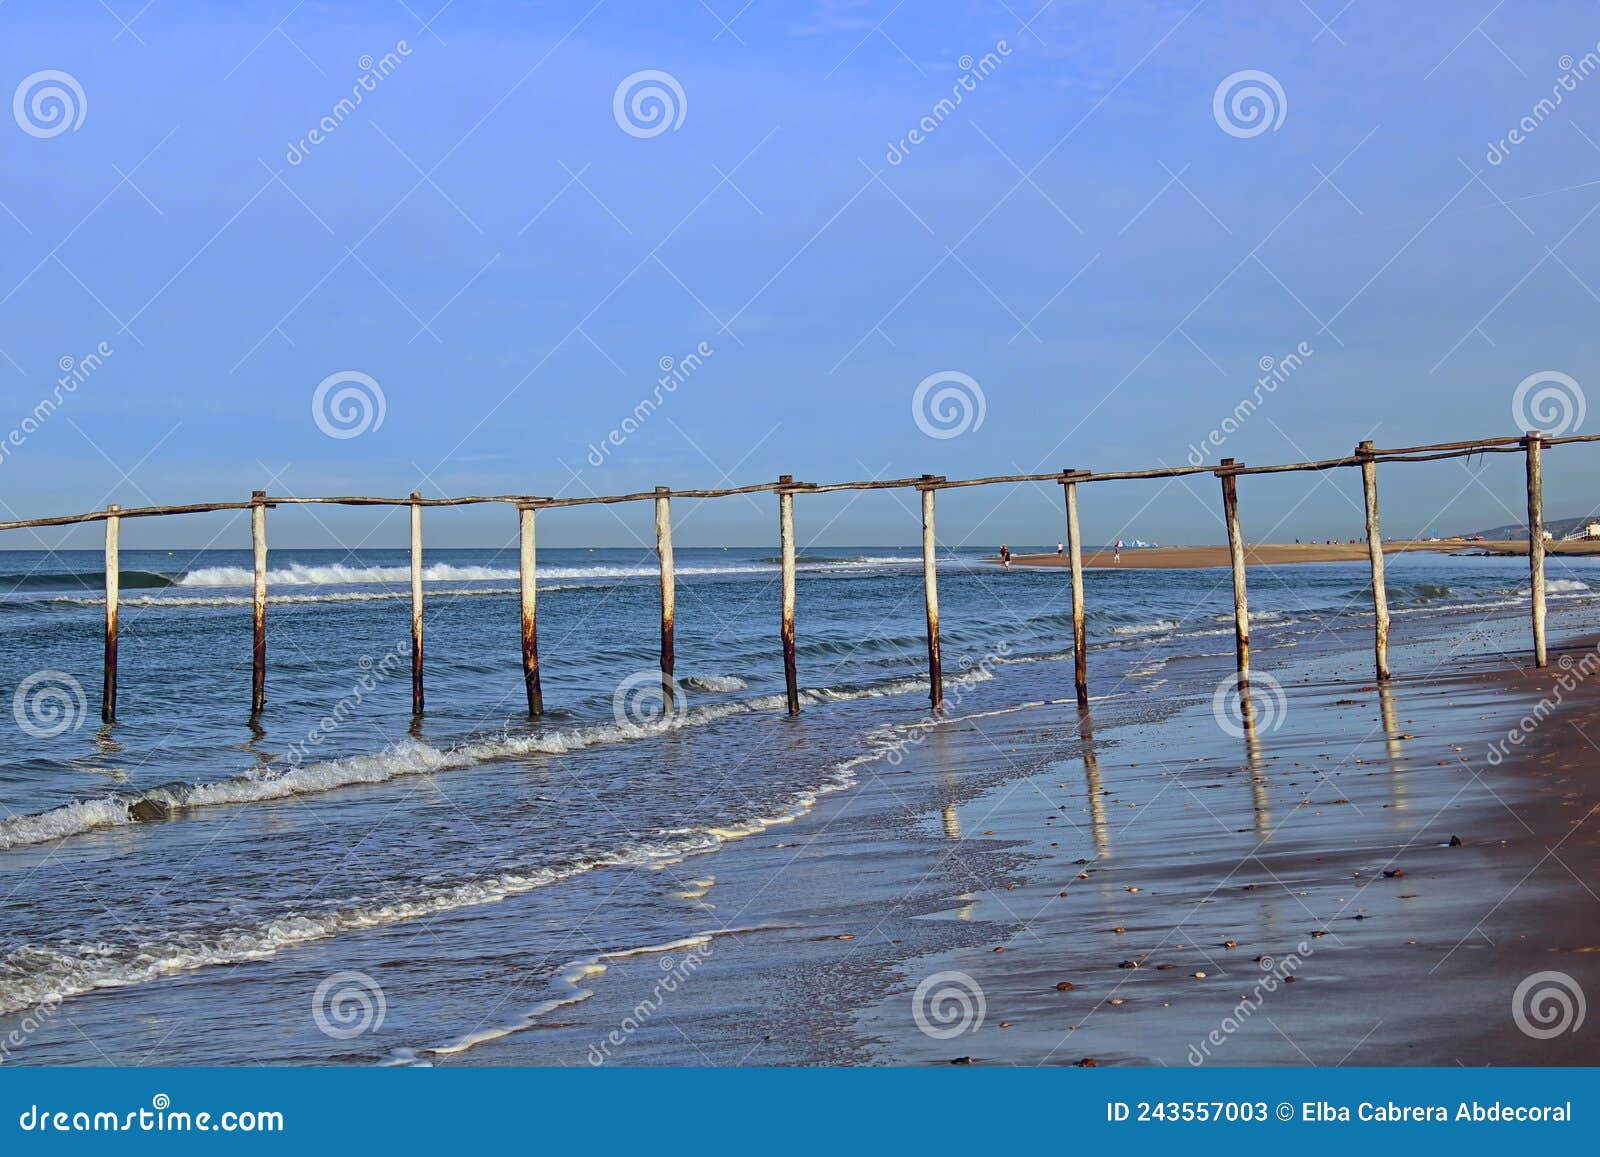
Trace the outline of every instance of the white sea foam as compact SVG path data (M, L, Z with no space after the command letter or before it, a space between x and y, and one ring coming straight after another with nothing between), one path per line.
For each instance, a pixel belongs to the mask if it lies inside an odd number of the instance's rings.
M725 693L746 689L748 685L745 680L737 676L725 675L697 675L687 677L682 681L684 686L690 689L716 693Z
M286 567L268 569L268 586L303 586L409 584L409 565L388 566L292 563ZM654 577L659 573L653 561L635 564L543 565L539 574L552 579L593 579ZM436 563L423 567L423 581L431 583L506 581L519 578L517 568ZM186 573L175 584L182 587L250 587L254 581L251 569L238 566L201 567ZM799 561L803 570L846 570L921 565L921 559L901 556L862 556L857 558ZM677 567L679 576L763 574L777 570L776 564L757 560L742 560L716 565L688 564Z
M764 924L745 927L715 929L663 943L603 952L577 959L562 966L549 984L549 994L530 1008L496 1024L477 1028L448 1042L423 1048L396 1048L380 1063L385 1066L425 1064L421 1057L428 1055L447 1056L461 1054L480 1045L530 1028L551 1012L589 999L595 994L588 982L608 971L610 962L640 957L700 949L712 944L717 937L784 929L789 925Z
M1118 635L1142 635L1176 630L1180 627L1180 623L1170 620L1158 620L1148 623L1118 625L1110 627L1110 633Z
M98 989L132 986L212 965L234 964L270 958L279 952L353 931L389 926L442 913L496 902L604 867L649 868L715 850L730 841L792 821L808 813L822 796L855 786L855 768L883 756L881 751L867 753L834 765L817 785L795 790L783 807L770 814L670 833L564 864L532 867L453 884L417 886L382 903L313 914L292 912L251 926L201 933L174 934L130 945L21 946L0 957L0 1016L47 1001L66 999Z
M744 713L784 710L787 701L779 694L693 706L663 727L603 723L527 734L490 737L443 749L408 738L377 752L289 768L281 772L253 773L202 784L170 784L136 794L120 794L64 804L40 813L16 815L0 821L0 849L37 844L92 831L136 823L132 810L140 803L151 805L169 817L196 808L259 803L327 792L351 786L379 784L407 776L429 775L527 755L556 755L597 745L648 739L667 731L699 726ZM800 693L803 702L817 704L904 694L928 689L925 679L903 679L881 684L854 687L806 689ZM975 681L994 678L985 671L964 672L961 678Z

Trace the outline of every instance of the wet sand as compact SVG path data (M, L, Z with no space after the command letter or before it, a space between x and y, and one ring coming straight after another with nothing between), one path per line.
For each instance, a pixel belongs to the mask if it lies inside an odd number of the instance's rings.
M1120 562L1113 562L1113 552L1106 550L1086 552L1083 557L1084 567L1136 569L1186 569L1230 566L1227 546L1178 546L1123 549ZM1365 542L1324 544L1246 544L1246 565L1279 565L1299 563L1366 561L1369 555ZM1497 555L1526 556L1529 545L1524 541L1468 541L1460 538L1435 541L1385 541L1385 555L1410 552L1455 553L1483 553ZM1546 553L1573 556L1600 555L1600 540L1547 543ZM1070 565L1066 557L1049 553L1012 556L1013 566L1062 567Z
M1086 717L1065 701L952 716L896 767L880 766L853 791L827 800L810 816L718 856L713 886L699 899L707 926L763 928L721 938L694 978L606 1060L634 1064L1216 1064L1574 1064L1600 1061L1594 1026L1540 1040L1519 1030L1511 1008L1517 985L1536 972L1562 971L1589 992L1600 992L1600 793L1591 779L1600 740L1600 687L1583 685L1497 767L1487 752L1589 645L1553 646L1550 670L1528 670L1521 621L1510 618L1395 641L1393 685L1375 687L1364 651L1260 657L1255 729L1228 733L1212 714L1210 690L1229 672L1226 655L1179 660L1143 682L1102 688ZM616 964L571 1016L467 1055L467 1063L585 1063L585 1048L649 999L662 966L648 957ZM917 990L952 993L951 976L984 1011L954 1036L931 1036L917 1023ZM1282 676L1281 700L1263 674Z
M1590 993L1600 990L1600 900L1590 890L1600 864L1600 796L1592 781L1595 751L1574 729L1600 740L1600 697L1592 687L1563 715L1548 719L1514 760L1492 768L1486 749L1550 687L1550 673L1488 668L1446 678L1401 680L1383 691L1352 677L1289 687L1283 725L1219 750L1211 721L1191 712L1139 735L1089 742L1087 756L1059 760L964 821L995 838L1023 838L1042 862L1022 886L974 896L958 917L976 922L1024 917L1023 931L974 950L916 963L904 991L937 970L971 975L987 998L984 1026L950 1041L892 1030L909 997L882 1001L862 1022L886 1037L883 1060L936 1064L970 1056L974 1063L1303 1065L1594 1064L1600 1045L1592 1030L1535 1040L1512 1017L1513 994L1526 976L1557 969Z

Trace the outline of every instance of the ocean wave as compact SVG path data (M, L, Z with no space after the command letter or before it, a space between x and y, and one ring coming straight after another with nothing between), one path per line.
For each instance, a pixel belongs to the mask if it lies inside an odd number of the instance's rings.
M744 679L737 676L725 675L706 675L702 676L688 676L682 680L683 685L690 689L716 693L727 693L746 689L748 685Z
M266 578L269 586L336 586L401 584L410 582L410 569L408 565L291 564L285 567L269 568ZM634 564L541 565L539 575L556 579L585 580L656 577L659 572L654 561ZM452 583L514 580L520 576L517 568L435 563L423 567L424 583ZM210 566L187 571L174 584L183 587L250 587L254 581L252 569L241 566ZM921 565L921 559L892 556L858 556L849 558L800 559L799 570L871 569L895 566ZM689 564L676 567L679 576L730 576L771 573L779 561L760 559L713 565ZM85 585L99 586L104 576L85 575ZM164 578L158 583L128 585L173 585L173 580Z
M381 784L400 778L458 770L530 755L557 755L598 745L654 738L664 732L700 726L740 714L783 710L787 704L784 695L772 694L691 707L662 727L598 723L521 735L493 736L442 749L408 737L378 752L296 766L280 772L252 773L199 784L170 783L137 793L122 793L66 803L42 812L10 816L0 821L0 850L39 844L66 837L158 819L163 821L195 809L276 801L357 786ZM907 678L879 683L801 690L801 702L814 705L898 695L928 690L926 678ZM976 669L959 677L974 682L994 678L990 673Z
M684 830L564 862L523 867L456 883L412 886L408 894L388 896L380 903L355 902L344 908L314 913L290 912L246 927L174 933L127 945L22 945L0 957L0 1016L52 999L66 999L98 989L133 986L204 967L264 960L284 951L353 931L385 927L443 913L493 903L603 868L651 868L716 850L729 842L790 822L808 813L823 796L851 788L858 782L854 768L887 754L877 750L832 765L818 784L796 789L776 812Z
M55 573L43 572L0 576L0 590L7 592L43 590L55 590L66 588L104 589L105 571ZM172 587L175 581L171 576L142 570L125 570L119 572L119 585L125 589L140 589Z
M1140 635L1158 633L1176 630L1182 625L1173 620L1157 620L1153 622L1117 625L1110 627L1110 633L1118 635Z
M719 937L785 929L792 926L780 924L763 924L744 927L723 928L696 933L668 942L602 952L570 961L557 970L548 987L548 995L529 1008L496 1024L481 1027L445 1043L421 1048L403 1047L393 1049L381 1063L385 1067L425 1064L424 1055L453 1056L532 1027L551 1012L589 999L595 994L588 981L607 972L611 962L641 957L705 948ZM668 970L669 961L662 961L662 969Z
M358 566L335 564L311 565L295 563L285 568L269 568L265 577L269 586L321 585L356 585L398 583L410 583L409 566ZM436 563L424 566L422 576L425 582L515 581L519 576L518 569ZM236 566L211 566L187 572L176 583L183 587L250 587L254 580L252 569Z

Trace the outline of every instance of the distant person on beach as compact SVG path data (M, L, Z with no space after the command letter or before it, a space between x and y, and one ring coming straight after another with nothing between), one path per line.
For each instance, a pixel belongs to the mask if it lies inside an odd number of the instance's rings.
M1114 545L1113 562L1120 563L1120 557L1123 545L1123 540L1118 539Z
M1001 544L999 555L1005 569L1009 570L1011 558L1011 553L1007 544Z
M1064 553L1064 544L1058 542L1056 553L1058 557L1062 556Z

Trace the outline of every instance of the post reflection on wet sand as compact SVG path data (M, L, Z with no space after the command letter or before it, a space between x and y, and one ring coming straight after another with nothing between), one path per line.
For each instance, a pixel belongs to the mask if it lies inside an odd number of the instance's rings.
M1097 858L1106 860L1111 855L1108 824L1105 810L1104 793L1093 735L1093 723L1089 709L1085 707L1079 709L1079 723L1082 755L1085 771L1089 814Z
M1256 725L1256 713L1248 682L1240 681L1238 688L1242 729L1246 755L1246 765L1250 774L1253 810L1257 834L1264 840L1270 838L1272 823L1269 797L1265 775L1265 766L1258 729Z

